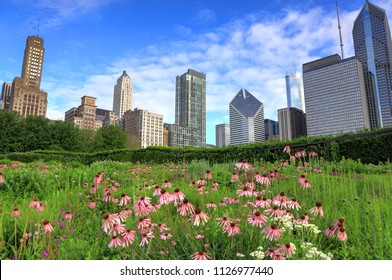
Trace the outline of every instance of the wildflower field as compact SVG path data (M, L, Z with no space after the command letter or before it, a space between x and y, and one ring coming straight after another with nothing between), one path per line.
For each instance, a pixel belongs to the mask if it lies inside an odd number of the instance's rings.
M90 165L36 162L28 164L6 162L0 166L0 259L20 259L103 260L110 259L133 260L190 260L280 259L367 260L392 259L392 164L367 165L347 159L337 163L328 163L314 155L300 154L290 160L272 163L262 162L249 163L245 161L213 165L205 161L177 164L169 163L161 165L136 164L105 161Z

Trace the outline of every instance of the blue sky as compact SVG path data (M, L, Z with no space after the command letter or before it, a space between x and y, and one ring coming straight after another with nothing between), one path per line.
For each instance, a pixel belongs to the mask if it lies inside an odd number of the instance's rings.
M20 76L26 39L28 35L36 35L40 21L39 35L44 39L45 54L41 88L48 92L48 118L63 120L65 111L80 104L80 98L85 95L96 96L98 107L111 110L114 86L122 71L126 70L132 79L134 87L133 106L164 115L164 122L174 123L175 77L184 73L190 68L207 74L207 143L215 145L215 124L229 123L229 103L241 88L245 88L264 104L265 118L277 120L277 109L286 107L285 75L301 69L302 64L318 58L340 52L335 0L294 1L290 0L244 0L240 1L230 0L167 1L105 0L0 0L0 83L11 82L15 76ZM346 58L353 55L352 36L352 24L366 0L340 0L339 5ZM390 17L392 13L392 0L375 0L371 2L385 9Z

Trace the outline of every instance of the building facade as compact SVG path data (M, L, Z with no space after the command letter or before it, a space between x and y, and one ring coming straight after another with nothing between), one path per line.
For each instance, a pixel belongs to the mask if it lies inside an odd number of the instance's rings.
M362 65L365 77L365 82L367 97L368 112L371 127L377 127L392 126L392 44L390 30L387 15L385 10L367 1L354 22L353 31L353 35L355 55Z
M136 109L134 110L129 110L125 112L123 116L123 120L124 130L127 134L137 136L141 148L145 148L149 146L163 146L163 115L152 113L146 110Z
M293 107L278 109L278 114L279 136L279 141L289 141L298 137L307 135L306 114L301 110L297 108Z
M230 145L246 144L256 142L261 142L265 141L264 120L264 108L263 104L245 89L241 89L236 95L229 105L230 125Z
M178 127L183 127L184 136L193 138L188 141L183 141L169 140L169 143L192 143L191 146L198 147L205 147L206 143L206 74L190 69L182 75L176 77L176 90L175 113L175 125ZM175 129L178 133L181 129ZM169 139L171 134L169 129Z
M297 72L289 75L286 75L286 85L287 103L287 107L295 107L305 112L304 96L303 91L303 86L301 74Z
M9 110L10 106L11 95L12 87L12 83L8 83L4 82L2 86L1 96L0 103L0 109Z
M65 114L65 120L73 123L77 127L83 129L88 129L98 131L103 125L103 121L98 119L96 113L97 109L96 102L96 98L89 96L83 96L81 99L81 104L78 108L74 107L69 110Z
M121 74L121 76L117 79L117 82L114 88L113 101L113 112L117 115L119 119L121 119L125 112L131 109L132 109L132 105L133 87L131 79L124 69L122 76Z
M228 124L220 124L216 125L216 146L219 147L229 146L230 144L230 125Z
M96 120L101 120L103 126L115 125L118 126L119 124L119 119L117 115L112 111L104 109L98 108L96 110Z
M40 90L42 72L45 48L44 50L44 42L42 38L35 36L28 36L25 49L22 70L21 77L16 77L13 81L9 109L20 113L22 117L26 117L30 115L39 116L46 116L47 106L47 92Z
M358 59L353 57L342 60L339 55L336 54L331 56L307 63L303 65L304 89L305 96L307 128L307 133L309 136L324 135L335 135L347 132L355 132L359 130L370 128L366 94L366 89L362 66Z
M278 122L270 119L265 119L264 122L265 136L265 140L276 140L279 135L279 127Z

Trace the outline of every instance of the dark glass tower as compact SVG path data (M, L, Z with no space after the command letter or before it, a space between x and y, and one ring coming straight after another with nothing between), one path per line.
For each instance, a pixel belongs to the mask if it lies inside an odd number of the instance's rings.
M367 1L366 2L360 13L354 22L353 35L355 54L357 58L363 65L365 78L367 97L370 124L371 128L376 127L392 126L392 71L391 67L392 63L392 45L390 31L385 10Z

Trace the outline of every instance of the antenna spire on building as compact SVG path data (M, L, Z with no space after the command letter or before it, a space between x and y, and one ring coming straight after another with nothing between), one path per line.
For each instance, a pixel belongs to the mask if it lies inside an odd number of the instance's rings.
M39 37L40 25L40 17L39 20L37 28L37 37Z
M338 23L338 27L340 39L341 56L342 59L344 59L343 43L342 36L340 21L339 12L339 8L338 1L336 1L336 7Z

